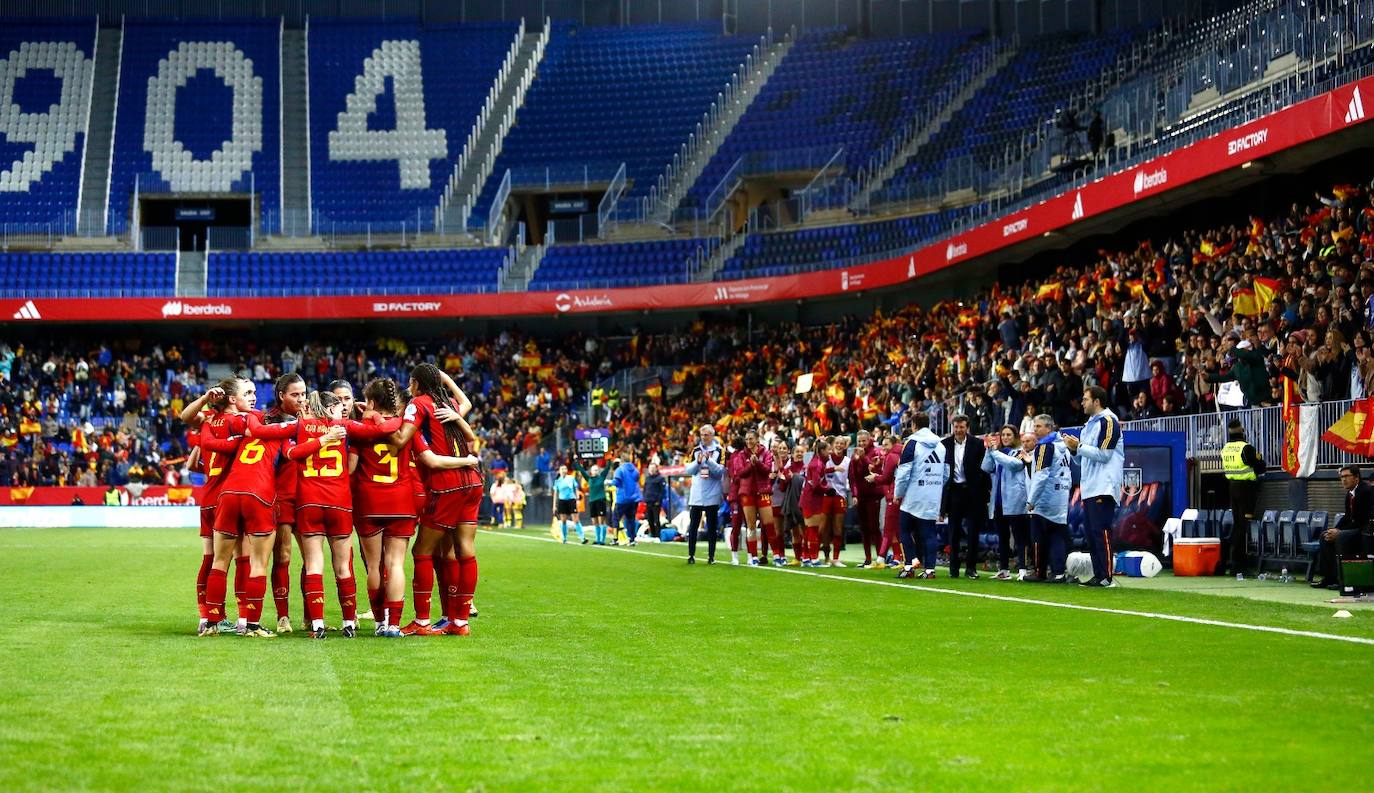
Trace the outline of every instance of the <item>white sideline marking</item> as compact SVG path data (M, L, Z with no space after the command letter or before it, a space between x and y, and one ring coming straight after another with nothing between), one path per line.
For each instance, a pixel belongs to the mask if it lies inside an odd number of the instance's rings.
M1093 606L1003 595L973 592L914 584L904 584L891 581L820 574L797 568L760 567L751 569L766 570L778 573L796 574L830 581L847 582L1006 602L1152 619L1335 641L1374 646L1374 638L1341 635L1271 626L1232 622L1161 613ZM684 561L684 556L618 546L588 546L603 550L612 550ZM546 537L492 532L480 536L499 536L563 544L558 540Z

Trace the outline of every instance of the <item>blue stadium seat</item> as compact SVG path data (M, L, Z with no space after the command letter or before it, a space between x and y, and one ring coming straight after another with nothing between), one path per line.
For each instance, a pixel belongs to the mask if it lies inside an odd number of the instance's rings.
M129 253L95 252L71 253L0 253L0 294L10 297L143 297L170 296L175 293L176 255L168 253Z
M208 264L207 291L212 296L320 294L444 294L495 290L508 251L501 247L451 250L294 253L224 252L211 254ZM320 278L320 272L328 273L328 278Z
M436 25L364 19L311 21L309 47L312 206L324 231L354 229L368 223L430 222L481 108L519 29L515 23ZM403 137L376 136L377 131L397 130L398 100L413 112L422 111L425 132ZM365 130L345 124L344 117L351 100L368 110ZM422 77L415 86L396 80L412 63L417 45ZM371 67L377 95L358 90L366 81L365 63Z
M256 193L264 218L280 217L280 41L278 20L189 21L129 20L124 27L113 157L109 190L109 232L121 233L129 226L135 189L144 192L225 193Z
M555 169L581 181L583 170L606 182L624 162L629 183L625 197L631 199L645 196L722 89L740 68L757 39L720 36L718 24L680 24L601 28L555 24L542 64L477 203L471 224L482 225L506 169L536 173L542 183L544 168Z
M15 120L19 128L0 133L0 221L12 231L41 230L52 224L64 229L73 223L79 194L82 164L85 151L88 87L93 73L96 20L51 21L0 18L0 84L13 86L11 96L0 96L0 102L17 107L23 116Z

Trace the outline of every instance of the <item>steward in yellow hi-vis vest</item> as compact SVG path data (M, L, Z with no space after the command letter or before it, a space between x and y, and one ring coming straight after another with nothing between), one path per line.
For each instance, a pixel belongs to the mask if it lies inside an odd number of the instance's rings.
M1244 429L1240 422L1233 419L1228 423L1228 442L1223 448L1221 454L1224 473L1228 481L1233 523L1229 560L1232 574L1244 574L1248 565L1247 544L1250 522L1255 517L1258 494L1258 479L1266 473L1266 464L1253 445L1246 442Z

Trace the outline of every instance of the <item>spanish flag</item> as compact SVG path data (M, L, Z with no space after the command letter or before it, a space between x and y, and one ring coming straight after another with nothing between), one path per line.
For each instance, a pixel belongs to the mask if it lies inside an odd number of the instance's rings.
M656 400L661 400L663 397L663 386L661 380L656 379L645 388L645 395L650 398Z
M1283 286L1277 279L1257 277L1253 280L1253 287L1238 289L1233 295L1233 314L1239 314L1245 316L1255 316L1263 313L1268 310L1278 292Z
M30 485L25 487L10 487L10 498L13 503L23 503L27 502L34 492L35 488Z
M1366 457L1374 457L1374 396L1355 401L1347 412L1322 434L1323 440L1340 449L1350 453Z
M168 500L173 503L185 503L191 496L193 492L193 487L169 487L167 491Z
M1038 301L1050 300L1048 301L1057 301L1062 300L1064 292L1062 282L1053 282L1040 286L1036 292L1035 299Z

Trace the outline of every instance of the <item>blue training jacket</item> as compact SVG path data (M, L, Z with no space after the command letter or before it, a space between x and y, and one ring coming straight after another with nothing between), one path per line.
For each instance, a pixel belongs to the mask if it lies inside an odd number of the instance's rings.
M1026 514L1026 506L1029 480L1027 466L1016 454L1018 450L1009 448L993 449L986 454L982 462L982 470L990 474L992 482L992 488L989 506L989 515L995 517L997 498L1000 491L1002 514L1006 516L1017 516Z
M1068 509L1072 486L1071 455L1058 432L1052 432L1038 442L1034 450L1029 493L1027 498L1032 514L1038 515L1053 523L1067 524Z
M945 463L945 448L940 439L927 426L907 438L894 479L894 496L899 502L901 511L923 520L938 520L941 510L944 486L949 470Z
M1121 423L1118 417L1107 408L1088 420L1080 433L1080 444L1076 453L1080 460L1080 490L1082 499L1086 500L1100 496L1108 496L1119 503L1123 478L1124 452Z

